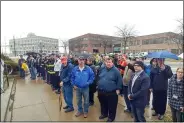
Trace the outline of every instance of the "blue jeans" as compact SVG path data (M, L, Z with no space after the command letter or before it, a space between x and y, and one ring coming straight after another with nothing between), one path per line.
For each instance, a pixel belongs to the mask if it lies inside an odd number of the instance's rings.
M25 78L25 71L23 69L19 67L20 73L20 77Z
M36 68L35 67L31 67L30 70L31 75L31 79L36 79Z
M123 89L124 99L128 110L131 111L130 99L129 101L128 96L128 86L123 86Z
M84 113L88 113L89 103L89 87L85 87L87 88L77 88L76 91L77 102L78 108L78 112L83 113L82 100L82 96L84 99Z
M43 80L45 80L45 69L42 67L40 67L40 69L41 75Z
M146 108L141 107L143 108L138 107L140 108L137 107L133 104L131 104L132 114L133 112L134 118L134 122L146 122L144 115L144 111L145 113L144 109Z
M73 109L73 86L71 85L64 85L62 88L64 99L67 105L68 107L69 105L69 108Z

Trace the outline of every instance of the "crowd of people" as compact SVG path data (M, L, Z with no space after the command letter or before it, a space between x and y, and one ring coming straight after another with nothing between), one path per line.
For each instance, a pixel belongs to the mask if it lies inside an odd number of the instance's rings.
M96 55L87 57L87 58L82 55L76 57L71 55L67 56L63 55L62 57L56 54L52 54L48 56L39 56L39 55L35 58L31 55L25 60L21 57L19 60L20 73L20 77L25 78L25 72L26 68L24 63L26 63L30 72L32 81L36 79L36 77L41 77L47 84L51 85L52 89L58 94L63 93L64 98L66 105L64 108L66 113L74 111L73 102L73 89L77 90L76 91L76 98L78 107L77 112L74 116L78 117L82 115L87 119L89 106L93 106L95 102L94 101L94 93L97 92L97 96L100 102L101 114L98 119L108 118L107 122L111 122L115 120L118 101L118 95L120 95L124 98L126 106L125 113L129 113L134 119L135 122L146 122L145 115L144 117L145 108L151 106L153 111L152 116L157 116L159 120L163 119L166 110L167 104L167 98L171 109L173 121L177 121L181 122L181 112L184 112L184 94L183 69L182 67L177 69L176 74L173 74L170 66L169 66L164 63L165 59L159 58L154 58L150 60L150 64L146 65L144 62L144 58L136 58L127 60L126 55L116 54L112 57L105 55L104 56ZM150 102L150 96L152 92L152 102Z

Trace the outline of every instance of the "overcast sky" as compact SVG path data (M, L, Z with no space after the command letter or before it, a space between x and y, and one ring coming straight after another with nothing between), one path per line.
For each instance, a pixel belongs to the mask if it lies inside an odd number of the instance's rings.
M135 30L138 31L137 35L144 35L171 31L175 31L178 25L178 23L174 20L178 19L183 18L183 1L165 1L161 2L159 1L133 1L127 2L129 1L74 1L35 1L1 1L1 43L7 42L8 45L9 39L12 39L13 35L16 37L26 37L29 32L35 33L36 35L49 37L53 38L68 39L81 35L88 33L92 33L110 35L115 35L116 29L114 26L123 26L124 24L135 25Z

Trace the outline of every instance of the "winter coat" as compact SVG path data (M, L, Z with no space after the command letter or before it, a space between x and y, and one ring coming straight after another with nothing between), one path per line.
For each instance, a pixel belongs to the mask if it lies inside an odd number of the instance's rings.
M117 90L121 90L122 88L122 78L120 73L116 67L114 65L112 68L108 69L106 67L102 69L101 70L99 74L98 89L99 90L101 90L109 92Z
M84 88L89 87L89 85L93 83L94 79L94 75L95 76L93 71L89 66L85 66L83 70L81 71L80 72L79 66L75 66L77 67L74 67L72 71L71 78L72 85L76 86L80 88Z
M170 66L166 65L165 64L165 68L166 69L162 70L158 67L154 68L152 68L150 74L151 84L150 88L152 88L154 90L167 90L168 86L168 79L172 77L173 74L171 69Z

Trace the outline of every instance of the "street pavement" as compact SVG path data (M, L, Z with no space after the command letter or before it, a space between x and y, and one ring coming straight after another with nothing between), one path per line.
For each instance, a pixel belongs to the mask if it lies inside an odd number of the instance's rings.
M100 112L100 107L99 102L96 95L95 96L95 105L89 108L89 113L87 118L83 118L83 116L78 117L74 117L77 110L76 100L75 91L74 92L74 100L73 100L75 111L66 114L62 108L61 113L59 110L58 95L55 94L51 89L50 85L44 83L44 81L39 78L36 79L38 80L30 80L30 76L27 76L25 80L21 79L20 78L17 82L17 89L15 99L13 114L13 121L79 121L84 122L93 121L95 122L100 121L104 121L108 119L103 120L99 120ZM125 107L123 98L119 95L119 101L117 109L116 120L114 121L133 121L130 114L128 114L123 111ZM151 114L152 113L150 107L145 109L145 116L147 120L147 121L151 121L156 120L156 117L152 117ZM63 106L65 106L64 99L63 101Z

